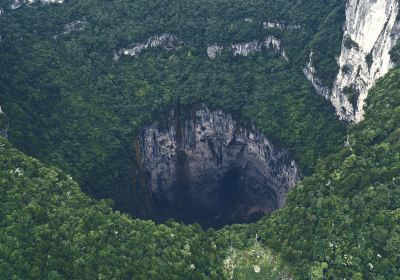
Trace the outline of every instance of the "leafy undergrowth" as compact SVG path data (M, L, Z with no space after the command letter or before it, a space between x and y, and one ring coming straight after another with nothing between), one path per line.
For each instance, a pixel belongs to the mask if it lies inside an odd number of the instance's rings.
M258 235L251 232L251 226L236 225L227 228L222 231L230 244L229 248L227 251L227 256L223 262L223 266L227 279L232 280L280 280L291 279L283 263L280 258L273 255L271 251L260 242Z

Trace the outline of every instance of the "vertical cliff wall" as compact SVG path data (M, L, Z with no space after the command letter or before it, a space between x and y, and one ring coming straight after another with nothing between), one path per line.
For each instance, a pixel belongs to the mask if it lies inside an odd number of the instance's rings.
M145 128L140 140L141 162L142 169L147 179L147 186L151 191L154 201L164 213L169 211L173 217L177 217L187 222L199 222L206 225L221 225L233 222L250 220L257 216L271 212L283 206L288 192L300 178L299 172L295 162L284 149L280 149L256 129L249 130L241 127L230 116L220 111L210 111L206 108L194 110L191 119L180 118L176 110L167 129L163 130L156 125Z
M341 51L338 61L340 69L336 79L332 88L328 85L322 85L312 65L312 54L310 57L310 61L306 68L303 70L307 78L311 81L318 92L332 102L340 118L345 120L358 122L363 119L364 112L363 108L370 88L375 84L376 80L386 74L394 66L390 57L390 51L395 45L400 35L399 5L397 0L348 0L346 8L346 22L344 28L344 32Z
M338 61L340 70L333 88L331 100L338 113L342 118L359 122L363 117L364 111L363 109L368 91L374 84L376 80L386 74L393 66L389 53L396 43L399 37L398 0L370 0L366 1L354 0L350 0L347 5L346 12L346 22L342 47L342 51Z

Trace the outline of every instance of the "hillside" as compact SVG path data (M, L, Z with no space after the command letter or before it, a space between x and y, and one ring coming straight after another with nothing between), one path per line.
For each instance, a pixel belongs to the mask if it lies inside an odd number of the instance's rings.
M0 279L217 279L223 278L222 263L224 243L219 243L215 232L203 232L199 226L185 226L172 222L167 225L156 225L152 222L135 220L124 214L111 211L112 201L95 201L81 193L78 185L67 175L57 169L43 165L39 161L24 155L13 148L4 138L0 138L0 256Z
M339 153L330 156L320 162L314 175L305 179L290 193L286 208L259 222L258 226L263 233L266 244L282 254L300 280L307 278L308 271L303 267L310 267L322 275L323 270L326 279L348 278L353 279L396 279L400 274L399 258L400 240L399 214L400 204L400 133L400 70L397 69L381 80L370 93L367 103L365 120L350 129L349 144Z
M156 225L152 222L140 221L111 210L109 201L95 201L81 193L77 184L68 176L56 169L46 166L14 149L6 140L2 137L0 158L1 172L1 240L2 252L0 264L3 278L14 276L31 279L47 277L51 279L92 279L96 278L139 279L218 279L226 277L223 260L232 255L232 247L241 256L240 250L254 250L253 238L257 232L262 242L282 258L282 264L297 279L331 279L345 278L362 279L396 279L400 272L398 264L400 240L399 214L400 202L399 181L399 164L400 142L399 132L400 84L400 70L397 69L381 80L372 91L368 100L365 121L352 127L350 131L350 144L339 153L330 156L319 163L314 175L305 179L290 194L285 208L261 220L255 224L228 227L218 232L201 230L200 226L185 226L174 223ZM235 265L238 271L259 262L246 257Z
M244 124L254 124L283 147L287 148L296 158L304 174L311 174L318 159L339 150L345 139L345 125L336 120L331 107L324 99L316 94L301 71L308 60L310 49L314 51L313 61L323 81L333 81L337 68L334 58L340 51L341 27L343 20L343 2L338 1L155 1L151 4L146 1L86 1L67 1L61 4L23 4L19 9L11 10L8 1L1 2L4 12L0 17L1 51L0 78L0 104L10 120L9 139L24 152L69 173L78 181L85 192L97 198L112 198L118 209L135 214L143 207L131 201L141 201L134 192L137 166L132 142L144 126L163 120L177 104L189 109L202 103L213 109L223 109ZM143 50L136 56L124 55L124 51L144 44L153 39L155 47ZM208 56L207 48L215 45L224 47L223 51L213 59ZM260 44L269 37L270 43Z
M279 280L306 279L400 279L400 66L400 16L398 0L203 0L199 1L175 0L98 0L0 0L0 279L249 279Z

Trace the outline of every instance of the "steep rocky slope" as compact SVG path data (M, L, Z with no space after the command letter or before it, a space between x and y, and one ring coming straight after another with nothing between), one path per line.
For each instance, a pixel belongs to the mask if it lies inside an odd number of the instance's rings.
M145 128L140 140L140 159L143 171L147 179L147 186L150 190L158 207L162 209L173 209L176 215L188 222L210 223L216 225L249 220L283 207L288 192L300 180L300 174L295 162L284 149L279 148L257 129L246 129L242 127L228 115L220 111L211 111L205 107L193 110L191 119L182 119L179 110L174 110L170 119L167 129L163 130L156 125Z
M364 107L368 92L375 83L377 79L385 75L394 65L390 57L390 52L396 44L400 34L399 5L397 0L374 0L369 1L349 0L346 6L346 19L344 30L341 54L338 59L339 72L333 86L323 84L319 78L312 64L312 53L310 57L310 62L304 71L308 79L312 82L318 93L330 100L335 108L337 113L340 118L348 121L360 122L363 118L364 114Z
M368 92L375 83L376 80L384 75L394 66L390 57L390 51L395 45L400 35L400 21L398 17L399 9L398 0L361 1L353 0L348 2L346 12L346 22L342 50L338 62L340 66L340 71L334 85L331 99L340 117L358 122L363 119L365 102Z
M352 126L349 132L349 144L339 153L334 154L321 161L313 176L305 178L289 195L284 209L263 220L259 224L265 243L283 256L297 279L398 279L400 272L399 262L400 234L400 75L400 68L390 72L373 87L367 99L364 121Z

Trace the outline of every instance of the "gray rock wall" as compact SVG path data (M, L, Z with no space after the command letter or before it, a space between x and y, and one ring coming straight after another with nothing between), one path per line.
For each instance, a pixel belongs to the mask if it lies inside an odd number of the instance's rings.
M295 162L284 149L280 149L256 129L249 130L241 127L230 116L220 111L210 111L206 108L194 110L191 120L182 120L176 111L172 115L169 127L164 130L160 129L157 124L145 128L140 140L141 163L142 169L147 178L147 182L155 201L162 207L174 209L178 214L183 212L188 215L184 220L201 222L204 220L225 223L249 220L255 215L271 212L284 206L287 194L300 178L300 174Z
M303 71L306 76L313 84L317 92L325 97L333 104L340 119L348 121L359 122L363 120L364 114L364 107L368 92L374 85L376 80L388 73L394 66L390 56L390 51L396 44L400 36L399 4L397 0L348 0L346 7L346 22L344 28L344 32L341 53L337 60L340 68L339 72L333 85L323 85L318 77L318 74L312 64L312 52L310 56L310 61Z
M358 122L362 120L364 115L364 107L368 92L375 83L376 80L386 74L394 66L391 61L389 52L395 45L400 35L399 29L400 25L398 17L398 0L349 0L346 9L346 20L342 50L338 62L340 67L340 71L333 87L331 100L341 118ZM355 92L357 96L355 107L350 103L346 94L346 88Z

